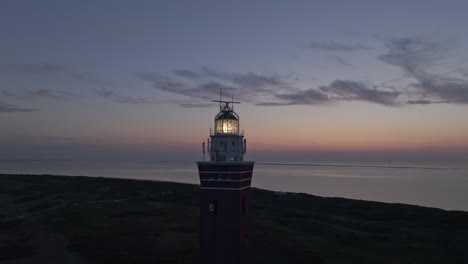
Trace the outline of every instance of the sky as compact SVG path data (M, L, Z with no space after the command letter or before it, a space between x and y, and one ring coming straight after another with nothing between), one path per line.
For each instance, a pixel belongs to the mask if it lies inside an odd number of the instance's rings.
M243 102L235 108L247 139L249 157L258 160L296 161L381 159L386 160L426 159L467 161L468 157L468 45L466 1L240 1L129 1L113 0L91 1L43 1L4 0L0 9L0 159L105 159L196 160L201 158L201 142L207 138L218 108L211 100L218 98L220 88L225 98Z

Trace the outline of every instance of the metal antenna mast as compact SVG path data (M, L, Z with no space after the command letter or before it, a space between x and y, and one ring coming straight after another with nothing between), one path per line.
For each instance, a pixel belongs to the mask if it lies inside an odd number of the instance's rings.
M227 109L229 109L229 104L233 105L232 106L232 109L229 110L233 111L234 109L234 104L239 104L242 102L234 101L233 100L233 94L232 96L232 100L230 101L223 101L222 98L221 91L221 87L220 90L220 100L212 100L212 102L218 102L220 107L220 111L221 111L226 108Z
M219 103L220 111L222 110L222 103L221 105L222 98L221 94L222 90L222 88L220 88L220 96L219 100L220 104Z

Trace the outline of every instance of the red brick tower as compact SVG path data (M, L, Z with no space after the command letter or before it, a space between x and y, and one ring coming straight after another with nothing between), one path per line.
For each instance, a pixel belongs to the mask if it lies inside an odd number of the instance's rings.
M201 264L243 264L250 263L250 235L249 228L251 211L250 210L250 187L254 163L253 161L243 161L243 155L246 151L246 141L243 134L239 129L239 117L229 105L238 102L216 101L220 103L220 111L215 118L215 129L210 132L211 144L209 139L207 149L211 160L197 162L199 171L201 195L200 213L201 217Z

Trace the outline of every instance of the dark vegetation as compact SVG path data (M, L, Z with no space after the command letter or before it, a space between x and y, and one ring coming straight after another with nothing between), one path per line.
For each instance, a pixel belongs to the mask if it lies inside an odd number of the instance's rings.
M198 186L185 184L117 179L40 175L0 175L0 263L198 263L199 213L198 209L199 195ZM303 194L282 193L253 189L254 215L252 226L254 263L468 263L468 213L399 204L391 204L336 198L326 198ZM57 208L27 217L9 221L4 220L53 207Z

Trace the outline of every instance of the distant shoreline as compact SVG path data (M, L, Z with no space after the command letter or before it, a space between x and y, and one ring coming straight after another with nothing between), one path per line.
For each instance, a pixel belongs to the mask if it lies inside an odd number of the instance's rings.
M362 168L378 168L401 169L413 169L436 170L449 170L464 171L468 171L468 168L450 167L434 167L430 166L392 165L375 165L353 164L340 163L336 164L330 163L315 163L275 162L265 162L257 161L256 164L262 165L285 166L299 166L322 167L339 167ZM121 161L107 160L85 160L63 159L0 159L0 162L119 162ZM138 162L149 163L153 162L158 163L195 163L195 161L174 161L145 160L141 161L126 161L129 162Z
M437 167L415 166L403 166L393 165L395 166L389 165L364 165L342 164L320 164L298 163L284 163L264 162L256 162L256 164L268 165L287 166L302 166L325 167L350 167L377 168L389 168L396 169L394 168L401 169L416 169L439 170L455 170L468 171L468 169L463 168L443 167Z
M382 202L411 204L451 210L461 210L468 211L468 205L465 201L468 197L466 190L468 182L468 169L466 164L452 163L416 163L380 162L358 163L342 161L305 161L301 160L280 162L265 160L256 162L254 175L253 186L268 190L298 193L302 192L325 197L342 197ZM196 163L192 161L165 161L157 160L133 161L103 160L67 160L65 156L61 161L6 161L0 162L0 173L11 174L38 174L103 177L154 180L195 184L199 183Z
M140 182L162 183L173 184L198 187L200 184L187 183L168 181L154 179L139 179L125 178L111 177L97 176L75 175L67 175L45 174L34 174L26 173L28 174L12 173L0 173L0 181L2 176L9 177L13 176L30 177L42 177L65 178L87 178L91 180L96 180L100 179L107 180L116 180ZM460 210L455 210L436 207L427 206L415 204L394 202L377 201L371 200L349 198L345 197L337 196L322 196L309 193L298 192L278 191L253 187L250 188L266 192L270 192L279 195L289 194L293 195L297 194L306 195L317 197L325 199L342 199L352 201L375 203L390 205L395 205L412 206L416 207L432 209L441 210L448 212L463 212L468 213L468 211Z

